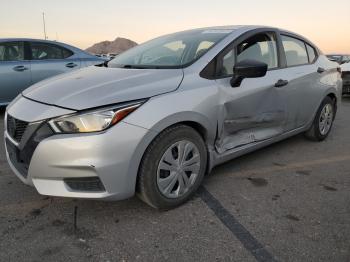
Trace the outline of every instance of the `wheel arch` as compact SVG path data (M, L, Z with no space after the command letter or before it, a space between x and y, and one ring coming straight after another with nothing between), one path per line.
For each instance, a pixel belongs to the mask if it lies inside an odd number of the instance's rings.
M335 93L333 92L329 92L326 97L330 97L334 102L335 110L335 114L337 111L338 103L338 99Z
M138 156L137 167L137 173L135 179L135 192L137 192L137 182L139 178L139 172L142 161L145 153L147 149L160 133L167 129L177 125L185 125L190 127L194 129L202 137L207 149L207 171L211 164L212 158L211 149L215 140L216 122L214 126L203 116L197 113L193 112L181 112L167 117L167 118L160 121L153 126L150 131L148 136L145 137L144 141L140 144L141 148L138 148L137 151L142 152L141 156Z

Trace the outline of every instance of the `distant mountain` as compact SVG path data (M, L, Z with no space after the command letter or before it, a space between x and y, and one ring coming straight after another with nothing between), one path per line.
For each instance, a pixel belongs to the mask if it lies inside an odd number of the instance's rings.
M137 43L131 40L124 38L117 37L114 41L104 41L97 43L86 49L87 52L95 54L109 54L107 53L119 54L137 45Z

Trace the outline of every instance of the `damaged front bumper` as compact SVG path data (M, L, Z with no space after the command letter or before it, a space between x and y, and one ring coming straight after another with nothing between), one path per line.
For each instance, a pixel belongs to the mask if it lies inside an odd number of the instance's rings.
M138 146L149 130L122 122L103 132L87 134L55 134L44 120L39 120L32 122L32 118L23 114L24 108L20 110L19 106L9 107L5 117L5 130L4 135L7 159L12 170L24 183L34 186L40 194L46 195L68 197L96 199L111 199L116 200L128 198L134 195L137 170L135 166L140 159L139 155L135 156ZM9 124L13 119L29 123L19 141L15 139ZM21 103L28 108L35 108L36 102L25 99L15 104L17 105ZM40 104L40 109L53 110L52 106ZM51 115L56 118L56 113Z

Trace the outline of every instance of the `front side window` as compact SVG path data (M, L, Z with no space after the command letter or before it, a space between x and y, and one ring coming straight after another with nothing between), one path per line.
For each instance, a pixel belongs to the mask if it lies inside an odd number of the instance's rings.
M278 64L277 47L275 35L272 33L262 33L249 38L237 45L236 49L237 55L236 59L234 49L230 49L226 50L218 63L219 64L218 77L228 77L233 75L233 68L236 62L239 62L245 60L254 60L268 64L268 69L278 68Z
M65 48L61 47L57 45L45 43L37 42L32 42L31 45L32 59L34 60L38 60L59 59L64 59L69 57L73 55L73 53L69 50Z
M292 66L303 65L308 63L308 57L306 49L304 42L296 38L282 35L282 42L286 57L287 65L288 66Z
M237 46L237 62L245 60L254 60L268 64L268 69L272 69L278 67L277 50L276 38L274 34L258 34L244 41Z
M6 42L4 43L0 43L0 61L17 61L24 60L24 46L23 42Z
M219 30L214 29L208 30L203 29L199 30L176 33L157 38L135 47L125 52L109 62L108 67L127 68L180 68L189 64L195 61L207 52L208 50L233 31L231 30Z

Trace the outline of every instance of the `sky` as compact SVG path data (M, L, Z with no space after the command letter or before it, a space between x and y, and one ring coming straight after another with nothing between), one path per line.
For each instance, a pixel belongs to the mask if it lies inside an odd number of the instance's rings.
M210 26L251 24L272 26L290 30L300 34L311 40L325 53L350 53L350 0L228 0L121 0L0 0L0 38L11 37L21 37L44 38L42 16L42 12L45 12L47 36L51 40L56 40L74 45L84 49L97 42L105 40L113 40L117 37L124 37L140 43L158 36L165 34L188 29Z

